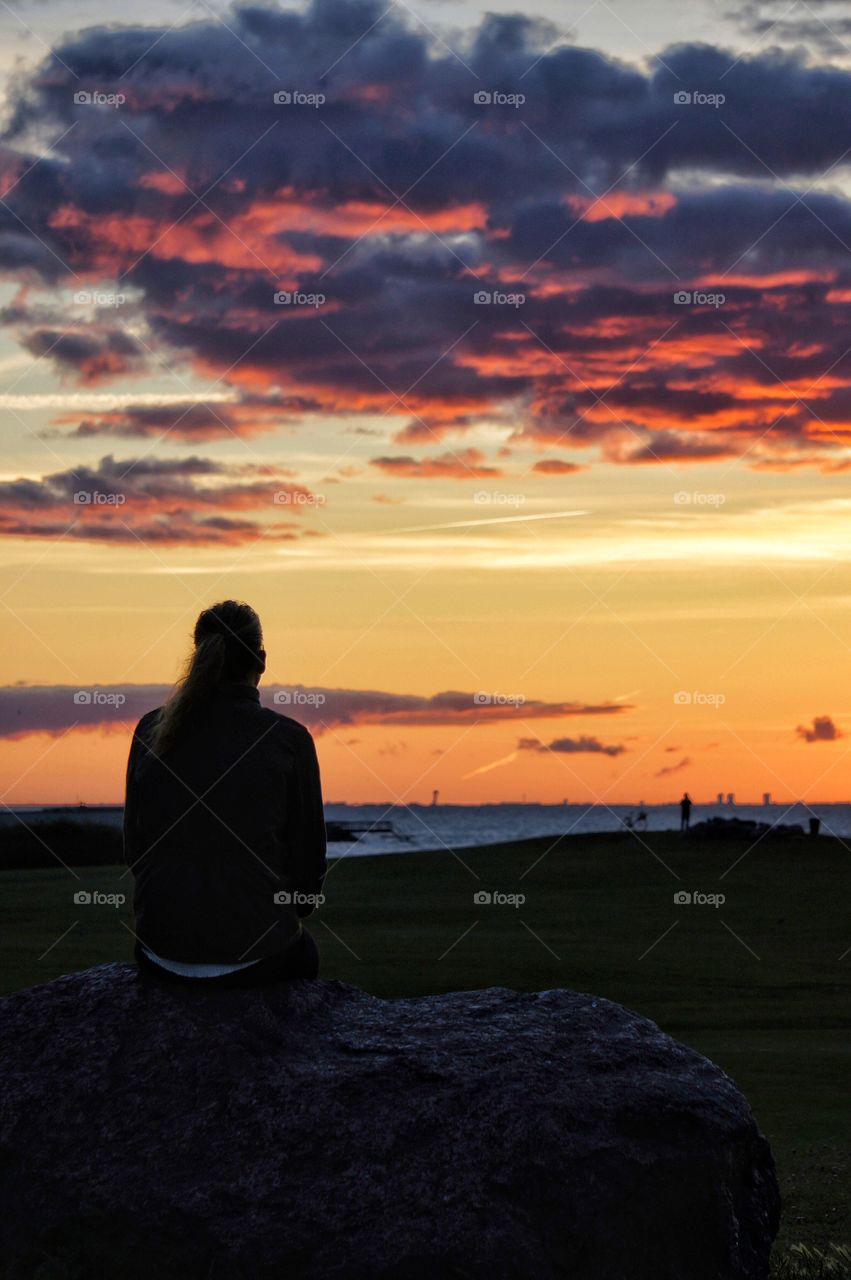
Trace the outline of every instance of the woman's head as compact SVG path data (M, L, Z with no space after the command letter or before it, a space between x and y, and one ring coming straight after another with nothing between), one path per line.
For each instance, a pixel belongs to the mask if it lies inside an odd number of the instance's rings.
M245 603L227 600L202 611L197 620L193 634L194 650L189 662L189 672L197 662L215 672L215 683L232 681L257 683L265 667L265 654L260 619L253 609Z
M197 620L193 635L193 649L188 659L185 671L162 710L154 730L151 746L158 755L174 744L190 715L222 683L257 683L265 668L265 656L261 625L258 615L245 603L227 600L202 611Z

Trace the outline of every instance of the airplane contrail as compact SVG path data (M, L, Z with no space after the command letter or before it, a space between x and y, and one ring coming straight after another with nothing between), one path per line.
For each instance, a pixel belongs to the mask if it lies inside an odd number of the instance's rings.
M0 393L0 409L17 410L59 409L78 410L119 410L132 407L163 407L212 403L231 403L236 401L236 395L232 392L212 391L208 393L188 394L184 393L170 394L146 393L72 393L68 395L49 393L15 394Z
M462 776L462 780L466 780L473 777L490 771L498 767L512 762L517 759L519 753L516 750L508 755L485 765L481 766Z
M524 522L576 517L589 514L588 510L570 510L532 515L523 515L466 521L457 521L417 526L407 526L393 532L407 532L426 531L438 529L462 528L518 522Z

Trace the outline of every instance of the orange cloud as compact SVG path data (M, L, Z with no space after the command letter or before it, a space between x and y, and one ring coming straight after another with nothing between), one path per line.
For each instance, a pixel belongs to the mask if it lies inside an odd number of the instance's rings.
M408 478L440 478L471 479L503 476L502 469L485 464L485 454L474 448L464 448L455 453L447 452L437 457L416 459L410 456L385 456L372 459L371 464L388 474L404 476Z
M671 192L662 190L653 192L638 192L614 191L598 198L575 195L565 196L565 203L576 216L587 222L596 222L611 218L641 217L662 218L678 204L677 197Z
M539 460L535 463L532 470L539 473L549 475L561 475L572 474L584 469L580 464L553 458Z

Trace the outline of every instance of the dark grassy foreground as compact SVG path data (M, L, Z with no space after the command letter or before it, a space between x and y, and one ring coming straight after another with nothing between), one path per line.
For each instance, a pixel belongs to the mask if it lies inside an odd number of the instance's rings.
M593 992L630 1006L719 1063L742 1086L775 1153L785 1205L778 1254L778 1275L851 1277L847 1260L829 1268L787 1253L797 1241L820 1250L851 1241L851 1168L848 1084L851 1074L851 851L838 840L801 838L763 842L751 849L743 841L703 844L667 832L636 838L625 833L462 850L337 860L328 875L327 902L311 922L323 955L323 976L339 978L386 997L502 985L531 990L562 986ZM76 870L23 870L2 872L3 990L12 990L108 959L131 958L130 880L113 866ZM123 907L73 904L73 893L81 887L128 895ZM722 906L674 904L677 890L726 895ZM474 903L479 890L527 896L522 906Z

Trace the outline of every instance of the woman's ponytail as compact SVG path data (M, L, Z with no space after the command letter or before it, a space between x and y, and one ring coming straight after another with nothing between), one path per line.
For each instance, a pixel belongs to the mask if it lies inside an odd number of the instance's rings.
M222 681L244 675L262 663L262 632L258 616L248 605L233 601L225 601L201 612L194 629L194 648L187 662L184 673L161 710L150 740L150 748L160 757L173 746L191 717Z

